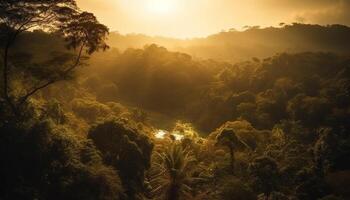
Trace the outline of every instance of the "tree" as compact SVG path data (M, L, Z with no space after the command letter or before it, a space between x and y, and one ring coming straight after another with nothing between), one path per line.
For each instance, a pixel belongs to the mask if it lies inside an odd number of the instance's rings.
M319 134L319 137L315 144L313 148L314 161L317 169L320 170L321 174L331 172L337 170L346 170L350 169L350 164L343 161L348 159L350 154L350 143L349 136L345 135L347 132L342 133L341 131L337 132L335 129L329 128L322 128L318 130Z
M233 200L237 199L252 200L256 200L256 196L253 192L244 182L237 178L233 176L229 176L229 177L223 179L224 183L220 190L220 197L224 200Z
M315 168L308 168L306 167L302 169L296 174L296 180L297 184L295 188L295 193L298 199L303 200L314 199L318 199L330 193L330 189L328 184L327 184L323 178Z
M276 161L269 157L263 156L261 157L255 158L251 164L250 162L249 169L250 175L252 176L255 187L258 191L264 193L265 197L266 200L269 199L270 194L276 189L278 181L279 174L278 167Z
M104 165L100 153L95 147L91 141L77 136L69 129L64 126L54 124L50 120L46 121L39 121L32 118L33 123L28 122L26 126L22 124L10 124L0 125L0 150L2 167L0 171L1 182L0 183L0 199L48 199L57 200L61 199L114 200L125 199L122 185L118 174L110 167Z
M84 53L89 55L99 50L104 50L108 47L104 41L105 38L108 33L108 28L102 24L99 23L93 14L86 12L81 12L77 6L75 0L6 0L0 2L0 37L4 44L1 43L2 59L2 96L15 115L19 115L21 107L25 104L30 97L39 91L59 81L69 78L77 67L80 65L80 61ZM25 32L29 31L34 28L38 28L53 33L57 33L67 41L67 48L77 50L76 56L68 56L67 53L61 54L48 62L44 63L45 66L31 66L27 63L16 64L16 59L12 59L13 55L10 51L11 47L17 42L19 35ZM12 80L15 76L23 82L23 92L17 94L12 87Z
M299 94L296 96L288 102L287 110L291 117L296 120L299 120L307 127L315 128L319 126L319 124L327 124L328 118L327 118L331 113L332 108L330 102L327 98L321 97L314 97L306 96L303 94Z
M120 120L111 119L97 124L91 128L88 134L88 138L92 139L97 148L102 152L104 161L106 164L111 166L118 170L127 194L130 198L134 197L144 190L144 171L150 167L151 156L153 148L153 144L148 137L130 124L127 123Z
M53 120L56 124L64 124L67 118L65 113L62 107L62 105L57 99L53 99L53 100L47 102L44 109L42 118L49 118Z
M180 144L175 143L167 149L166 149L164 153L160 154L160 173L157 178L151 181L155 184L155 188L152 193L159 194L163 194L165 200L175 200L186 199L192 196L191 193L192 189L190 184L197 180L193 176L195 158L190 152L183 148Z
M230 161L232 172L234 172L235 166L234 168L235 162L235 156L234 154L237 149L244 147L249 147L246 143L239 139L233 129L225 129L221 131L221 132L216 138L217 144L220 145L228 147L230 152Z

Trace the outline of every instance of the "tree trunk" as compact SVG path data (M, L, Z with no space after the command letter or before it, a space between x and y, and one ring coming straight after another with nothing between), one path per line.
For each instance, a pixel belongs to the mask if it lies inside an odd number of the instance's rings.
M265 198L265 200L269 200L270 193L266 193Z
M6 45L4 50L3 63L3 92L4 98L8 105L10 106L11 110L15 116L18 116L19 113L16 107L14 102L12 100L9 93L9 83L8 79L9 79L8 75L9 73L8 56L11 43L9 40Z
M179 200L180 198L179 189L178 185L174 184L171 184L167 192L166 196L166 200Z
M230 161L232 172L233 174L235 169L234 163L235 165L235 160L234 149L231 145L229 149L230 149L230 155L231 161Z

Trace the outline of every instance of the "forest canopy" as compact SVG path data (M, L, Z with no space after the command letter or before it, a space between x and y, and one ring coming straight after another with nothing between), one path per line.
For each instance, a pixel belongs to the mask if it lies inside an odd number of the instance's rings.
M123 50L130 48L141 48L145 45L154 43L167 48L172 51L178 51L186 53L199 58L213 59L221 61L234 62L244 61L255 57L262 59L281 52L294 53L309 51L314 51L333 52L341 54L350 55L349 47L350 43L348 35L350 34L350 27L338 24L324 26L316 24L310 24L294 23L290 24L282 23L276 27L270 27L248 26L241 30L232 29L224 30L219 33L210 35L202 38L184 39L177 39L158 36L151 37L146 35L138 34L121 34L117 32L112 32L108 39L110 46Z
M73 0L13 0L0 2L0 61L0 151L2 168L0 172L0 199L62 199L141 200L145 199L166 200L189 200L193 199L214 200L344 200L350 198L350 64L348 35L350 28L342 25L325 26L302 24L282 25L278 28L264 28L252 27L242 32L232 30L200 39L185 41L136 35L123 36L113 33L108 37L109 29L98 21L93 13L82 11ZM145 42L135 43L136 37L141 37Z

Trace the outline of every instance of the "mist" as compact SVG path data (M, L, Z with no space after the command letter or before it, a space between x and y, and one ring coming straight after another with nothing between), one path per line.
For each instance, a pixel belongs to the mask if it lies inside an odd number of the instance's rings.
M0 2L0 161L0 199L81 200L314 200L350 200L350 51L349 2L344 0L298 1L281 0L234 1L164 0L77 1L73 0L5 0Z

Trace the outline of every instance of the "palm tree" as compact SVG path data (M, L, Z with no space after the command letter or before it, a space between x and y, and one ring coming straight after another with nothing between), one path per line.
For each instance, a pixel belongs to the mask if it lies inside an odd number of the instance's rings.
M160 163L156 164L155 163L158 173L154 173L153 180L150 181L154 188L152 192L153 196L154 195L160 196L161 199L168 200L190 199L192 191L190 184L194 182L197 178L193 177L194 167L193 165L195 161L195 159L191 152L183 149L181 145L174 142L164 153L158 154Z
M251 147L238 137L237 136L234 130L230 129L224 129L218 135L216 139L217 145L225 146L228 147L228 148L230 152L230 163L232 171L233 172L234 172L235 158L235 152L237 149L241 149L246 148L251 149Z

